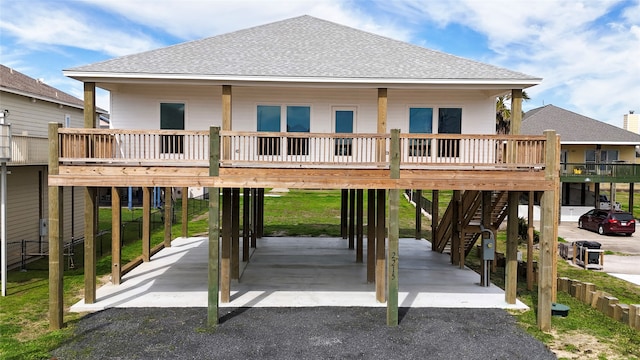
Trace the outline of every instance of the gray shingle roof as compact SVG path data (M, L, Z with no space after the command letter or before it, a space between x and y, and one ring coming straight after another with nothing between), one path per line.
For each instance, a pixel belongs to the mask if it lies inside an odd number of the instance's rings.
M11 92L18 92L26 96L32 96L50 101L56 103L63 103L83 108L83 101L73 96L28 76L6 66L0 64L0 89Z
M529 75L428 49L308 16L302 16L234 32L127 56L66 70L67 75L79 78L85 72L109 77L109 74L154 75L173 75L186 78L195 76L222 77L254 77L355 79L399 79L420 81L455 80L479 82L500 81L514 83L537 84L541 79Z
M623 129L588 117L551 105L548 105L525 112L520 133L527 135L538 135L542 134L544 130L553 129L560 135L561 143L590 144L616 143L634 145L640 145L640 135Z

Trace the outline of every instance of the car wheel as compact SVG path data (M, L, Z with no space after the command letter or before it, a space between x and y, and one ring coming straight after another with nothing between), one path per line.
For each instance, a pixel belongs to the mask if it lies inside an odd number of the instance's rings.
M598 229L598 233L601 235L604 235L605 233L604 229L602 225L599 225Z
M581 220L578 222L578 228L583 229L583 224Z
M632 233L626 233L626 236L631 237L632 235Z

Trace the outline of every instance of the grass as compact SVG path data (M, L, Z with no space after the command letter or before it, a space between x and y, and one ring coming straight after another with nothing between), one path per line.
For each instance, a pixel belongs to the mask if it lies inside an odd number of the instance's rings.
M68 326L61 330L53 331L48 330L48 283L46 261L39 264L31 264L29 272L8 272L8 297L0 298L0 359L42 359L50 357L49 352L71 338L74 324L82 315L66 312L63 319ZM513 313L519 324L529 333L553 348L580 355L584 346L576 342L575 335L587 336L602 347L594 351L592 358L617 359L640 359L640 332L618 323L563 293L558 293L558 301L571 307L570 314L567 318L556 317L552 319L553 333L545 333L538 331L536 323L537 291L527 291L525 281L519 280L518 298L530 307L531 311ZM265 236L340 236L340 191L292 191L279 197L265 197ZM558 275L594 283L597 287L618 297L622 303L640 303L640 287L600 272L581 270L561 261L558 265ZM83 286L82 268L64 271L65 304L69 305L80 299ZM402 237L414 237L415 228L415 209L407 201L400 201L400 232ZM106 236L103 251L104 255L98 262L98 275L108 274L110 270L110 236ZM196 220L189 221L190 234L207 233L207 217L194 215ZM123 247L123 258L131 259L140 254L141 241L133 239ZM493 284L504 287L504 270L499 268L491 275ZM100 229L107 228L111 221L109 208L100 212ZM134 221L124 227L125 238L138 236L138 228ZM452 192L440 191L440 207L443 214ZM151 237L154 244L162 241L164 229L160 225ZM464 262L469 266L477 267L479 262L473 251ZM504 252L505 233L499 233L497 239L498 251ZM430 221L423 218L423 236L429 238ZM123 220L137 219L138 215L136 211L129 213L123 209ZM181 226L178 222L173 228L174 237L179 236ZM426 191L422 194L430 199L430 192ZM366 219L366 191L364 213ZM201 207L201 211L206 211L206 207Z
M48 268L47 259L43 259L28 265L28 272L11 271L7 272L7 296L0 298L0 359L50 359L50 351L58 347L72 336L74 323L83 315L64 311L64 320L68 327L53 331L49 330L48 315ZM123 221L131 221L123 226L124 244L122 248L122 258L123 264L141 254L142 245L136 223L141 214L141 209L126 210L122 210ZM67 307L81 299L84 282L82 251L81 244L74 254L75 269L66 269L64 275L64 302ZM111 273L110 235L107 235L102 247L104 255L97 260L97 273L98 277ZM156 211L152 216L152 223L156 223L155 230L151 235L152 246L161 243L164 238L164 228L160 221L160 213ZM111 210L107 208L99 211L99 230L110 230L111 218ZM207 230L207 220L189 223L189 233L200 233ZM189 213L195 216L207 209L196 200L189 202ZM181 235L180 217L176 216L177 221L172 228L172 234L174 238ZM180 214L181 208L178 202L175 213Z

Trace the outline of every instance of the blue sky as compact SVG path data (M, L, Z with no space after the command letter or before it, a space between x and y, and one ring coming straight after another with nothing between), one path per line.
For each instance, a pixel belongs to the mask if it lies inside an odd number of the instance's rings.
M524 104L524 110L551 104L621 127L623 115L630 110L640 111L640 0L536 0L256 0L250 1L184 0L0 0L0 63L31 76L78 97L82 98L82 83L62 76L62 70L112 58L224 33L305 14L463 57L489 63L543 78L542 84L526 90L532 99ZM109 110L108 92L100 92L97 101L100 107Z

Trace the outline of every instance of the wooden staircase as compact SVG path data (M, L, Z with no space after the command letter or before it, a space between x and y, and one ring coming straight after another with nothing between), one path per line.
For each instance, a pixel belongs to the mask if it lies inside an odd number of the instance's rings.
M481 235L481 230L480 226L482 217L482 191L469 190L463 192L460 204L462 208L461 215L461 235L465 250L465 257L472 250L477 240ZM455 211L454 200L452 200L441 219L440 223L437 227L433 246L434 250L442 253L451 251L450 249L452 240L454 211ZM491 195L491 223L485 227L495 231L507 215L508 191L494 191Z

